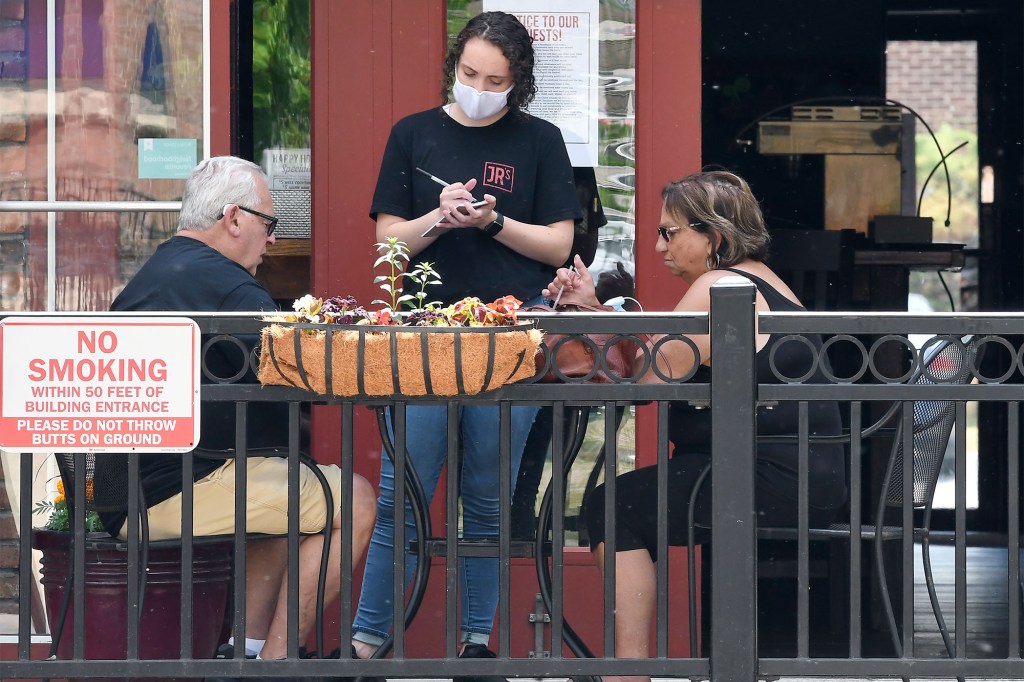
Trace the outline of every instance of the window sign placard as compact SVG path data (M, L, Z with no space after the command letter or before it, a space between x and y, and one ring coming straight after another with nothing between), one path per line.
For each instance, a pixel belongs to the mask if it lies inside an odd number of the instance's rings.
M200 436L200 336L198 326L191 319L174 317L25 317L0 320L0 447L17 452L187 452L194 448Z
M273 191L281 190L292 191L309 191L311 184L311 152L309 148L294 148L282 149L265 149L260 162L268 178L269 189Z
M535 75L539 91L528 109L531 114L557 125L561 131L573 166L596 167L598 160L598 134L599 0L484 0L484 11L505 11L517 17L534 39Z
M190 139L139 138L138 143L138 178L143 179L186 179L197 164L197 140Z

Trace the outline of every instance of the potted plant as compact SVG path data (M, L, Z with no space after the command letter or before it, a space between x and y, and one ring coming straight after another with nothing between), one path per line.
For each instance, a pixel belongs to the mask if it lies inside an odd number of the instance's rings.
M472 296L447 306L427 300L427 287L441 282L430 263L421 263L411 271L404 270L409 260L407 245L393 237L376 245L381 254L374 265L388 268L374 280L389 297L372 303L385 306L378 310L367 310L350 297L318 298L308 295L295 301L292 312L267 318L272 323L263 329L258 379L263 383L295 386L330 396L443 395L475 394L535 375L534 357L543 334L531 325L519 323L516 314L522 302L509 295L487 304ZM417 288L413 293L404 289L406 279Z
M127 634L135 625L128 620L128 567L130 558L128 543L113 538L105 531L96 510L86 509L84 620L85 658L91 660L124 660L127 653ZM74 656L74 599L69 575L73 569L73 535L71 531L68 501L62 480L57 482L57 496L51 501L38 502L33 512L49 515L46 524L32 530L32 546L41 552L40 574L51 638L51 657L71 660ZM140 568L146 577L140 605L142 613L139 625L139 658L144 659L177 659L180 654L180 622L182 565L180 542L150 543L147 566ZM193 594L192 613L194 658L213 658L220 637L231 576L231 541L197 544L193 548ZM86 479L87 504L93 500L93 479ZM192 678L160 678L163 682L172 679L182 682ZM88 678L115 681L123 678ZM154 678L133 678L147 681Z

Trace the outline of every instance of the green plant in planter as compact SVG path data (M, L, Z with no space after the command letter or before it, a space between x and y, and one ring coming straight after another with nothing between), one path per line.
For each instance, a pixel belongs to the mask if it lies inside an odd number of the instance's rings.
M53 501L46 500L38 502L33 510L33 514L40 514L49 513L49 517L44 527L50 530L59 531L70 531L70 518L68 506L62 479L57 481L57 494ZM97 532L105 530L97 511L87 509L85 517L85 532ZM92 479L86 479L86 501L92 501L94 488Z
M371 303L385 306L380 310L366 310L351 296L334 296L324 299L308 294L294 301L292 312L268 316L267 321L311 323L423 326L512 326L517 324L517 312L522 302L512 296L505 296L487 304L475 297L468 297L447 306L437 301L427 302L427 286L442 284L440 275L429 262L422 262L410 271L405 271L410 259L407 244L394 237L389 237L375 245L380 254L374 263L374 270L383 265L388 269L385 274L375 276L373 282L389 295L387 299L377 299ZM417 287L413 293L406 293L403 282L406 278Z
M374 263L374 269L385 263L389 268L389 273L374 277L374 283L379 284L381 289L389 294L390 300L377 299L371 303L385 305L394 313L404 306L412 311L433 310L440 306L440 302L425 303L427 286L441 284L440 275L429 262L422 262L409 272L404 271L410 259L407 244L395 237L389 237L384 241L374 245L381 254ZM402 278L408 278L418 286L416 293L405 293Z

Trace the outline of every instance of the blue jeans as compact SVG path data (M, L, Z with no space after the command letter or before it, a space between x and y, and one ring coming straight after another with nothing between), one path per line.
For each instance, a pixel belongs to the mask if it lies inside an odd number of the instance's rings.
M497 537L499 524L499 407L495 405L464 405L457 408L462 456L461 490L463 535L467 537ZM377 646L387 637L393 621L394 549L394 465L386 454L382 452L380 485L376 523L369 546L358 609L353 624L354 638ZM461 610L461 640L487 645L498 600L499 565L495 558L460 558L459 563ZM412 405L405 411L408 460L420 478L429 505L446 459L447 443L447 407L439 405ZM514 487L525 442L539 407L519 406L511 409L511 479ZM408 501L406 507L406 540L415 539L415 529ZM416 558L407 552L405 557L406 577L412 579ZM393 436L390 411L387 425Z

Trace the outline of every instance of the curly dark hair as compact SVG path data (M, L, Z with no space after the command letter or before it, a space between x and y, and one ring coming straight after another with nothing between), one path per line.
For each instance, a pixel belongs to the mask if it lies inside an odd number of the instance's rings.
M510 111L525 115L525 109L536 95L537 89L534 73L535 56L531 36L516 16L500 11L482 13L469 20L450 47L445 60L441 94L442 104L446 104L454 81L455 68L468 40L475 37L483 39L498 47L509 62L513 86L506 103Z

